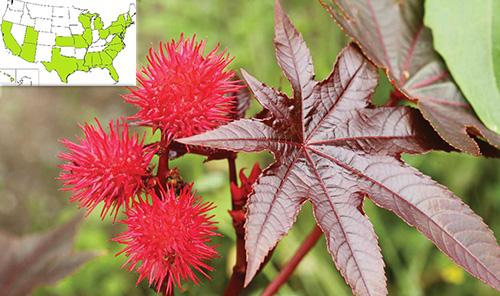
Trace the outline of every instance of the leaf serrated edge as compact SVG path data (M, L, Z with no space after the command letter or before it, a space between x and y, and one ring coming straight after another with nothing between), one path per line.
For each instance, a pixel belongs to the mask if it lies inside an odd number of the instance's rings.
M336 12L323 0L319 0L320 3L328 13L333 21L334 21L343 33L350 37L354 43L358 46L366 59L379 68L383 70L391 84L399 90L405 97L409 101L416 103L425 119L429 122L434 131L447 143L451 146L460 151L468 153L474 156L482 156L479 146L472 136L467 132L467 128L474 128L486 141L490 145L500 150L500 146L493 143L480 131L474 126L461 124L465 127L462 134L473 142L475 147L474 152L466 151L454 144L441 132L429 118L429 114L423 111L419 104L419 99L414 98L407 93L407 91L402 88L392 75L388 74L391 70L384 66L378 63L367 54L367 51L362 44L345 29L336 18L335 16L340 17L340 15ZM335 4L345 17L347 22L351 22L350 18L343 8L334 1L332 0L332 4ZM471 105L467 104L466 107L461 107L469 109Z
M246 219L244 227L245 229L245 242L249 241L248 240L248 236L247 225L249 223L248 214L249 204L251 200L255 193L255 186L258 186L262 177L270 170L276 165L282 165L281 160L280 162L281 157L276 158L275 152L270 151L275 161L266 167L260 174L252 186L252 191L249 197L245 206L247 210L246 215ZM258 272L258 268L253 272L248 274L248 268L245 275L244 287L248 286ZM278 245L277 244L287 235L286 233L279 236L275 245L267 250L267 255L274 248ZM289 170L293 169L292 168L299 159L301 155L300 151L296 157L291 163ZM251 257L249 251L246 247L246 242L245 247L246 252L247 264L249 261L248 257ZM303 205L307 200L307 197L302 200L302 202L298 205L299 211ZM292 222L291 220L291 225L293 225L297 222L298 215L295 216ZM276 194L273 200L273 202L276 198ZM261 265L262 261L258 264Z

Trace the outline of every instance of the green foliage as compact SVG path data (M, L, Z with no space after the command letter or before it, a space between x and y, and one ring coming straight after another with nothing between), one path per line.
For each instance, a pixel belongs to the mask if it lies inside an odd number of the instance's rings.
M435 47L443 57L454 78L480 118L487 127L500 134L500 22L498 14L500 3L494 0L451 1L427 0L425 8L425 23L432 29Z
M493 60L495 76L498 90L500 90L500 13L494 13L492 17L492 36L493 56ZM492 6L492 11L496 12L500 11L500 1L493 1Z

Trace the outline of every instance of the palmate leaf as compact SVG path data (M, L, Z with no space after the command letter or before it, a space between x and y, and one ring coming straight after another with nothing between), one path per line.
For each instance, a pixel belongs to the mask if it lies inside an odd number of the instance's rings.
M303 203L308 200L312 203L316 220L327 238L327 245L335 264L356 295L387 295L384 265L373 227L361 208L366 195L379 206L390 210L424 234L444 252L469 272L500 290L500 249L491 231L462 201L445 188L404 163L400 158L401 153L423 153L434 148L446 149L441 140L432 130L417 110L406 107L386 107L374 108L369 101L378 80L377 70L361 53L355 45L348 46L341 53L330 76L322 82L314 82L311 58L304 41L276 1L275 47L279 63L293 87L293 99L265 85L244 71L243 76L257 99L268 111L268 116L258 119L241 119L206 133L179 140L183 143L227 150L253 152L267 150L273 153L276 161L264 171L254 186L254 193L249 197L246 227L247 274L246 285L254 277L266 255L291 228Z
M457 149L477 156L482 154L480 147L485 147L483 154L491 156L500 156L500 136L486 128L478 119L456 85L451 78L446 67L433 47L431 31L423 25L423 0L415 0L398 1L390 0L320 0L336 21L354 40L358 44L369 59L378 66L384 68L388 76L396 88L409 99L415 102L423 115L443 139Z

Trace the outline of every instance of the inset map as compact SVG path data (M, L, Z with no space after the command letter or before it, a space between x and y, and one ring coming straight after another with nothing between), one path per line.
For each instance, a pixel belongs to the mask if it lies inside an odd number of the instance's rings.
M35 86L39 85L39 69L0 69L0 86Z
M0 17L2 37L0 41L0 69L6 69L4 74L12 74L9 69L15 69L14 80L18 78L23 69L38 70L37 79L32 81L30 85L135 85L136 56L136 7L135 0L118 1L104 0L0 0ZM4 83L5 79L1 76L0 85L10 85Z

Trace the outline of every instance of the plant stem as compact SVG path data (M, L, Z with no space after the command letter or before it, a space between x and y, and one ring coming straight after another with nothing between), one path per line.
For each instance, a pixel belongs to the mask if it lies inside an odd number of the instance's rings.
M227 157L229 170L229 180L230 184L232 183L238 186L237 174L236 165L236 156L235 154L231 154L231 155ZM237 207L237 205L235 204L233 196L232 197L232 209L234 210L239 210L234 208Z
M167 138L162 135L162 139L160 143L160 147L158 152L159 156L157 175L160 184L165 188L169 171L169 157L168 153L169 151Z
M232 209L230 212L233 219L233 225L236 235L236 260L228 286L226 288L224 295L229 296L235 296L240 294L243 289L247 265L246 260L244 226L245 220L244 205L235 201L235 197L231 193L232 201ZM237 186L237 174L235 160L237 155L233 154L227 157L229 169L229 181Z
M236 296L240 294L244 287L244 282L246 271L246 263L245 244L244 237L242 238L237 234L236 248L237 246L236 262L233 268L233 271L228 285L226 288L224 295L227 296Z
M302 244L291 259L280 272L267 287L263 292L262 296L268 296L275 295L283 284L286 283L298 265L305 256L315 245L322 235L321 229L316 225Z

